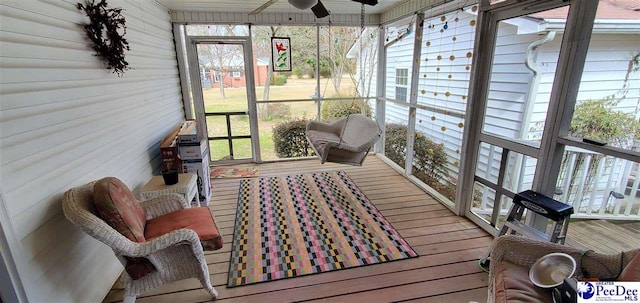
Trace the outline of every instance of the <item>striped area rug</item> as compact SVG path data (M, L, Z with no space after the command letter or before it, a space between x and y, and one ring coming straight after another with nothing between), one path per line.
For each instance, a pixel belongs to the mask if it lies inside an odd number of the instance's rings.
M248 179L241 180L228 279L228 287L232 287L329 271L416 257L418 255L369 201L343 170L308 174Z

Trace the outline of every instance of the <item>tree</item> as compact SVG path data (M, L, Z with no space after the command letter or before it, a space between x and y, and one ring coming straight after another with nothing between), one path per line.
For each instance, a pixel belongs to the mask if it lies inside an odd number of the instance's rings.
M220 75L220 84L219 86L221 97L225 99L224 84L224 80L227 75L234 71L238 71L244 67L244 54L241 47L236 45L214 44L201 44L198 48L198 57L200 65ZM191 25L186 28L189 35L210 36L224 36L247 35L249 34L244 32L246 27L242 26L228 25Z
M354 73L350 75L355 86L356 86L357 94L362 97L367 97L371 95L370 91L375 73L377 72L377 63L378 49L376 42L380 33L379 29L373 29L369 28L361 34L363 35L358 42L358 46L359 50L357 55L358 59L357 65L358 67L359 73Z
M316 46L315 32L312 27L295 27L289 26L285 27L277 26L257 26L252 28L252 35L254 46L254 54L258 57L269 57L269 63L266 82L264 88L262 100L269 101L271 79L273 78L274 74L272 69L271 38L276 36L283 37L289 37L291 40L291 50L292 66L298 68L306 74L313 76L315 64ZM282 106L271 105L264 103L260 105L259 116L262 120L273 116L280 116L275 112L283 112Z
M588 100L578 103L575 109L574 114L570 128L570 135L579 138L587 138L594 139L605 142L613 146L624 148L632 148L634 139L640 136L640 122L636 121L635 113L626 113L615 110L615 106L620 102L611 96L597 100Z
M292 66L300 67L304 75L308 75L310 77L315 77L316 64L318 63L316 59L316 31L314 27L307 27L301 26L299 27L285 27L281 34L285 36L291 37Z
M278 31L280 30L280 26L270 26L266 27L258 27L254 28L254 54L257 56L269 57L269 63L267 67L267 75L263 92L262 100L266 101L269 100L270 86L271 79L273 75L271 48L271 37L277 37ZM264 119L270 115L268 103L262 103L259 112L259 118Z
M326 62L330 69L332 82L336 93L340 92L342 78L345 72L351 75L355 73L355 59L348 58L348 53L358 38L359 30L353 27L321 27L321 36L323 41L321 43L321 61Z
M254 32L257 39L257 48L256 54L264 55L269 58L269 64L267 68L267 75L263 93L263 100L269 100L269 96L270 84L273 74L272 61L272 57L270 53L264 54L266 50L271 50L271 37L277 37L278 31L280 30L280 26L270 26L268 27L261 27L257 28ZM265 33L264 28L268 31Z

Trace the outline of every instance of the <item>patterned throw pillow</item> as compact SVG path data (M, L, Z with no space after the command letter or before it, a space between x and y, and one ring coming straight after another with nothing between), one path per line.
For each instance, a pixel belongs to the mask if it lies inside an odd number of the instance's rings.
M146 215L137 200L126 185L121 181L114 177L108 177L97 181L94 185L94 202L98 215L102 219L124 236L130 240L136 242L145 242L144 231L146 223ZM141 258L125 257L127 263L125 266L125 270L133 280L137 280L156 269L147 258Z
M145 242L144 231L146 220L146 215L137 200L125 184L115 177L107 177L96 182L94 186L94 203L99 216L120 233L129 239L135 242Z

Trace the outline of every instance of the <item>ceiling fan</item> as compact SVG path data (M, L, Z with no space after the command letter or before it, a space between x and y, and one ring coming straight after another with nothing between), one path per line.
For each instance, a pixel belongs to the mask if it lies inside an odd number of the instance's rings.
M301 10L305 10L310 8L314 14L318 18L322 18L328 16L330 13L322 3L320 0L287 0L291 5ZM258 14L279 0L268 0L268 1L253 11L248 14L250 15L254 15ZM379 3L377 0L352 0L352 1L373 6Z

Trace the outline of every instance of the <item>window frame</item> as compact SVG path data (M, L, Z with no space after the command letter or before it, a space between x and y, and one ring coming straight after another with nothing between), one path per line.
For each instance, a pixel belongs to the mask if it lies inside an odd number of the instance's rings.
M396 100L401 101L407 102L408 90L408 86L409 82L408 78L409 74L408 72L409 68L396 68L395 71L395 96L394 96ZM404 89L404 98L398 98L399 94L398 88Z

